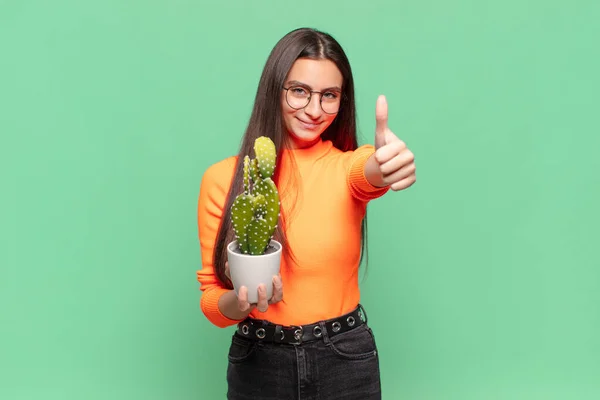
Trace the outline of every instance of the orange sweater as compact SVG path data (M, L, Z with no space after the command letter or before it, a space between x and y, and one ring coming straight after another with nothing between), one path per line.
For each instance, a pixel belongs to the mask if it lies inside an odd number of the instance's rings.
M390 187L378 188L369 184L364 175L364 168L367 158L376 150L370 145L364 145L353 151L343 152L334 147L330 141L322 141L312 147L304 149L284 150L279 188L282 211L286 218L288 240L297 262L284 256L281 261L281 276L283 284L283 301L270 305L265 314L255 309L249 316L285 325L296 325L309 323L338 316L353 309L359 303L358 269L359 265L361 224L368 201L383 195ZM226 327L240 322L228 318L221 313L218 307L218 299L228 290L220 285L214 273L212 258L214 245L228 191L233 174L237 155L211 165L205 172L201 182L198 206L198 225L202 264L197 276L202 291L200 306L206 317L216 326ZM300 180L289 180L290 158L293 154Z

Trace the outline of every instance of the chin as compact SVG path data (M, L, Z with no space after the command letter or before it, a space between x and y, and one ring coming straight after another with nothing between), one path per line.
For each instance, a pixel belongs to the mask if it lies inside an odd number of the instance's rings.
M288 132L295 145L299 147L307 147L318 142L321 138L322 133L327 129L331 122L332 121L322 120L316 124L308 125L304 123L297 117L293 117L288 120Z
M319 130L320 131L309 131L301 129L294 129L291 134L292 134L294 141L308 144L313 143L319 140L323 131Z

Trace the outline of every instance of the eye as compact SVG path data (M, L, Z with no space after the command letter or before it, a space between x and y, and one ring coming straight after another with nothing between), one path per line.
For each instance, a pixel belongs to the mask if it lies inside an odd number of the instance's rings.
M308 92L305 88L301 87L292 87L290 90L293 95L299 97L304 97L308 96Z
M335 100L338 98L339 94L335 92L327 92L323 94L323 98L329 100Z

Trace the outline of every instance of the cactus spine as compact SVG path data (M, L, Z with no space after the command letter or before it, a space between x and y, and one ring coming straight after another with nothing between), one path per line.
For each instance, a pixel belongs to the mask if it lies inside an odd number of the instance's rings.
M256 158L251 159L247 154L244 158L243 169L243 192L237 196L232 206L231 213L233 226L240 250L243 254L258 255L264 254L277 226L280 209L280 203L278 190L272 178L275 169L276 153L275 145L269 138L262 136L255 140L254 147Z

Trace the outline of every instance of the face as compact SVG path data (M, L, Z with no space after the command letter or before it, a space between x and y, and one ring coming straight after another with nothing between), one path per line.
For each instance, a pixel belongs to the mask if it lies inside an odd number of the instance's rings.
M320 140L320 136L333 121L338 113L329 114L324 111L334 111L341 100L343 77L336 64L329 60L298 59L292 66L284 83L285 88L295 88L288 90L282 90L281 104L283 117L288 134L291 139L293 149L308 147ZM294 109L303 105L310 95L310 102L304 108ZM310 91L317 91L322 93L310 94ZM323 96L322 102L323 108L321 106L321 96Z

